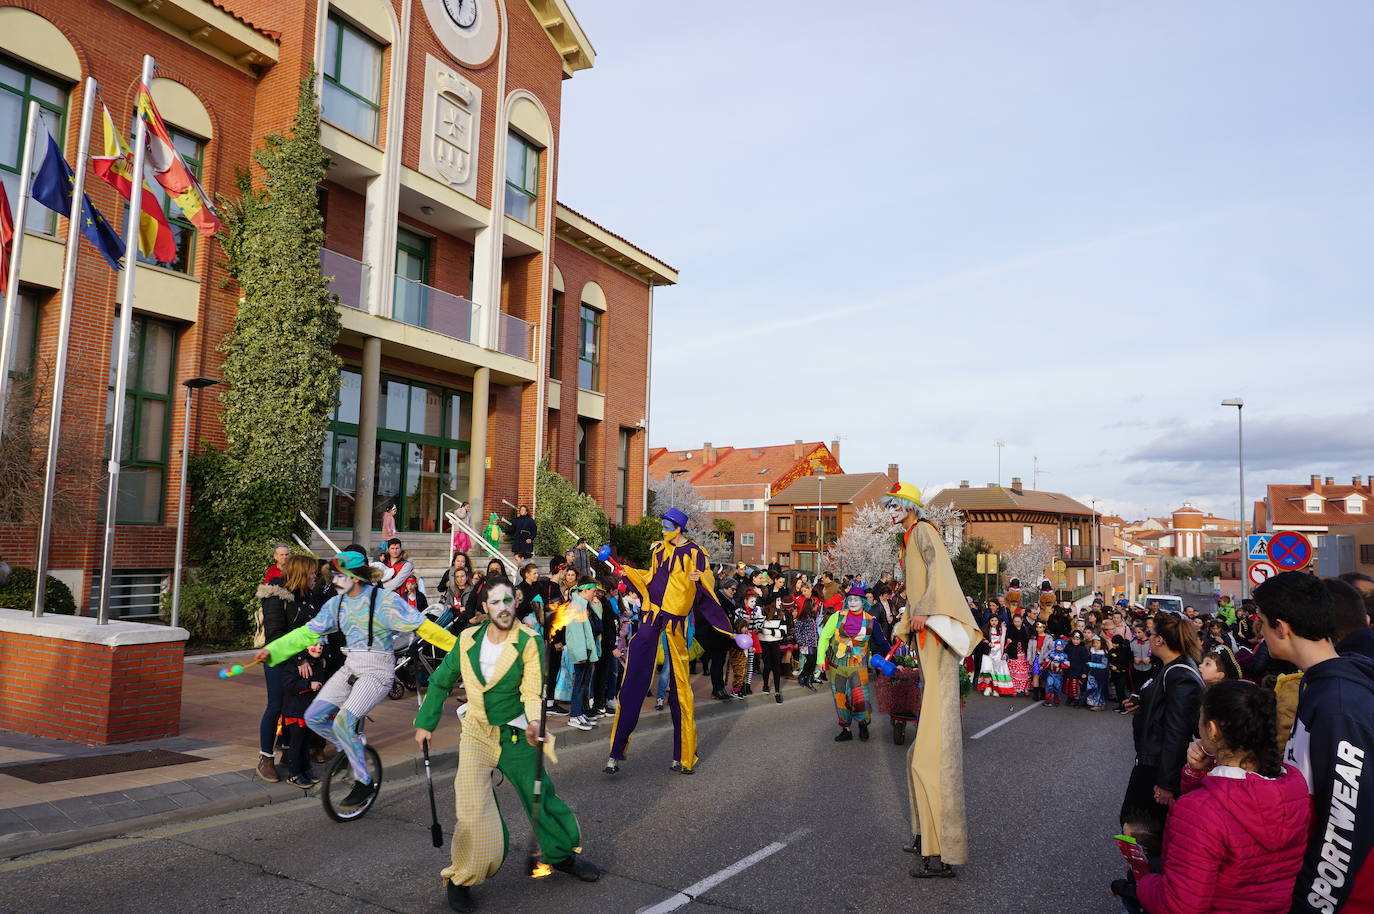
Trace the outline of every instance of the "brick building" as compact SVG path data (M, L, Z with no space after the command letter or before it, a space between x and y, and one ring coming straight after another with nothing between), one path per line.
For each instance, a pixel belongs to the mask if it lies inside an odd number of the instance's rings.
M767 561L776 561L784 567L811 573L826 569L825 561L818 561L818 541L821 553L836 542L859 510L885 496L900 479L897 465L890 464L887 473L865 473L830 475L820 474L801 477L774 494L767 503Z
M95 77L116 124L128 124L143 53L159 63L151 93L208 193L234 195L234 175L264 136L290 126L298 85L313 66L319 73L322 143L331 160L320 193L326 238L320 266L341 298L342 332L335 350L344 363L339 407L331 418L315 520L343 538L372 543L384 507L395 502L404 535L444 537L445 513L459 499L489 510L532 499L536 462L547 452L555 469L598 500L613 522L634 521L643 512L647 466L649 329L653 289L678 279L670 266L556 199L563 82L593 64L594 51L565 0L482 0L461 6L437 0L169 0L134 4L108 0L0 0L0 143L0 177L16 199L19 143L28 99L40 101L48 129L73 161L84 78ZM203 239L178 221L178 262L138 265L126 459L122 469L114 569L128 596L114 612L127 617L156 614L157 591L172 566L185 378L219 375L221 342L233 323L237 299L218 239ZM117 276L84 241L81 246L63 439L89 456L87 478L99 480ZM65 222L35 206L25 237L17 373L38 369L54 355ZM85 605L101 555L101 493L72 474L58 480L78 520L54 533L52 567ZM34 561L34 524L0 522L0 554L19 565ZM191 416L192 441L223 445L215 387L207 390ZM122 207L109 187L92 180L87 191L117 225Z
M768 523L769 498L799 479L816 473L839 474L843 472L838 461L839 444L796 440L792 444L749 448L717 447L707 441L700 450L653 449L650 454L649 475L654 482L676 474L699 491L708 504L707 520L728 519L734 526L735 555L738 560L753 564L766 564L779 549L771 547Z
M1374 515L1374 477L1353 477L1350 484L1336 484L1333 478L1313 474L1307 484L1267 484L1264 499L1255 503L1254 528L1256 532L1270 532L1293 531L1306 533L1315 546L1332 527L1369 523Z
M964 539L976 536L988 540L998 552L1005 554L1037 537L1042 537L1055 546L1057 557L1065 563L1068 588L1091 586L1094 564L1101 565L1101 558L1093 556L1095 515L1092 509L1061 493L1024 489L1019 478L1013 477L1010 487L1004 488L991 484L981 488L970 487L966 480L957 488L944 490L929 498L933 506L949 506L963 512L965 518Z

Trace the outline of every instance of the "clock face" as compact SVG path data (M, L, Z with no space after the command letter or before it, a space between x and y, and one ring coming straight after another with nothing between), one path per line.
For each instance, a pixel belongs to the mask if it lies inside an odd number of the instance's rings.
M478 0L443 0L444 8L455 25L464 30L474 29L478 16Z

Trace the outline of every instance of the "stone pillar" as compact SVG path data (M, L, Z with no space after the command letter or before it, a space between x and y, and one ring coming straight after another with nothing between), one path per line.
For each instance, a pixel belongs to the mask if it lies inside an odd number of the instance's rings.
M486 521L484 506L489 408L490 368L478 366L473 377L473 385L470 442L471 467L469 488L470 514L472 525L480 531L485 527Z
M377 442L378 408L380 389L381 339L367 336L363 345L357 457L358 461L355 491L355 516L352 535L353 541L371 549Z

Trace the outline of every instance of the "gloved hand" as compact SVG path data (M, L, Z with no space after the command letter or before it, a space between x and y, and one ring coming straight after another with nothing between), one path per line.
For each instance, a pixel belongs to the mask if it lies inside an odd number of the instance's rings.
M869 665L889 677L895 676L896 665L876 654L870 655Z
M610 558L612 549L610 545L603 545L598 548L596 555L601 562L607 562Z

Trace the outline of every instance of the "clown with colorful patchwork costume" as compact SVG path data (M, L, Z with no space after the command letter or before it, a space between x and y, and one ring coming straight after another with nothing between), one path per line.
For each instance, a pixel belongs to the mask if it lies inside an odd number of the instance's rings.
M468 703L459 709L462 726L454 785L456 819L449 865L441 871L451 908L462 912L476 909L470 889L495 875L507 855L509 837L493 790L492 773L498 770L517 793L538 841L540 861L585 881L596 881L600 870L579 857L581 838L579 825L571 809L557 796L550 776L537 764L540 750L554 762L552 737L542 735L540 715L543 691L542 637L514 619L514 590L505 579L494 578L483 587L483 606L487 619L462 631L457 646L431 676L424 702L415 719L416 740L423 748L441 719L444 702L461 677Z
M883 659L890 649L886 636L873 615L868 612L869 605L864 587L856 585L849 590L842 609L830 616L820 634L818 650L833 694L841 730L834 741L852 740L851 723L857 720L860 740L868 740L874 702L869 670L870 665L884 667Z
M916 878L955 876L951 864L967 863L967 829L963 778L960 670L965 659L982 638L960 587L941 531L925 517L920 490L908 484L898 482L882 500L894 524L903 527L902 563L909 602L894 629L894 636L917 650L922 679L922 711L916 737L908 754L908 785L913 841L903 849L921 856L921 862L910 873Z
M664 537L651 550L651 566L647 571L624 566L609 558L609 551L603 547L601 558L642 597L641 623L628 646L624 675L613 728L609 759L604 771L613 775L625 758L629 740L637 724L644 698L647 693L661 639L666 635L665 661L672 669L667 698L674 726L674 760L670 770L691 774L697 762L693 695L690 684L686 641L687 619L695 610L699 626L705 624L734 639L736 634L714 594L714 579L705 550L684 535L689 518L676 507L662 514Z
M360 806L377 788L367 767L364 751L366 741L357 724L388 694L394 677L393 643L398 632L412 632L445 651L453 649L455 637L406 603L398 594L374 586L375 571L360 551L339 552L331 561L334 583L339 594L329 599L311 621L259 649L256 659L274 666L290 659L335 630L345 634L345 664L331 676L304 713L307 726L335 744L347 756L355 776L354 786L341 805Z

